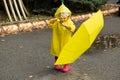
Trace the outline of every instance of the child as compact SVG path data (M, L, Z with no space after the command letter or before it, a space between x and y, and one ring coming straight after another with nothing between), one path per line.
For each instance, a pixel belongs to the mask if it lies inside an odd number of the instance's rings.
M53 19L49 19L51 20L47 21L48 25L52 28L52 37L51 48L50 52L54 57L55 55L55 62L59 56L60 53L65 44L68 42L72 35L72 31L73 33L75 29L75 26L73 22L72 22L70 18L71 14L71 12L63 3L57 10L55 13L55 18ZM70 64L65 64L64 63L63 68L59 65L55 65L54 68L56 70L58 70L64 72L68 72L70 69Z

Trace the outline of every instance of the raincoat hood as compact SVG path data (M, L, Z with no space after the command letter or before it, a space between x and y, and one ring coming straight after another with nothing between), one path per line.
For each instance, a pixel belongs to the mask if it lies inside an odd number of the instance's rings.
M59 15L64 16L71 16L71 12L62 2L62 5L57 9L55 13L55 17L58 18L61 16Z

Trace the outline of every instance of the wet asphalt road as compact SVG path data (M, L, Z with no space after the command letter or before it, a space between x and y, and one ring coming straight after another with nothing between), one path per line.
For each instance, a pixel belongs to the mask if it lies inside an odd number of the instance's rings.
M82 56L74 63L72 65L72 70L68 73L64 73L58 72L54 70L53 69L54 58L49 53L51 37L51 29L47 28L49 29L37 30L32 31L34 32L21 32L16 35L9 35L5 37L0 37L0 80L120 80L120 57L120 47L114 48L116 49L97 50L93 50L88 53L87 51L83 56ZM110 16L106 16L105 19L105 26L103 30L102 30L100 34L116 33L120 34L120 17L112 15ZM75 26L79 27L80 23Z
M32 32L21 32L16 35L9 35L5 37L0 37L0 80L120 80L120 47L116 47L115 49L97 50L91 50L89 53L87 52L79 58L76 62L71 65L72 67L71 71L67 73L63 73L53 70L54 57L49 54L49 53L51 37L51 29L45 29L41 30L35 30ZM112 15L110 16L106 16L105 19L105 24L104 28L101 32L100 34L102 34L115 33L120 34L120 17ZM80 22L79 21L76 25L78 28L81 23L82 22Z

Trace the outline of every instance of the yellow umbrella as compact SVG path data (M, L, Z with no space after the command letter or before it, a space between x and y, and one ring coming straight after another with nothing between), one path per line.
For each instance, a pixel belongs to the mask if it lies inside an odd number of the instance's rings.
M100 10L96 13L90 18L84 22L83 22L79 28L73 36L69 41L63 48L59 56L59 57L55 63L55 65L60 64L68 64L72 63L77 59L89 48L90 48L90 47L96 38L99 33L103 27L104 23L103 16L101 10Z

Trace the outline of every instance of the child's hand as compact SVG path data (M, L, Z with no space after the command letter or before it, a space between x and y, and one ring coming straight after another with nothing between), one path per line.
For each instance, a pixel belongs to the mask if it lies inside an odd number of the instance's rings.
M56 18L52 18L54 19L46 20L45 21L48 26L51 24L55 24L53 23L59 19Z
M69 25L62 23L61 22L62 26L63 26L70 30L71 30L71 27Z
M45 21L48 26L49 22L48 19L47 21L46 19Z

